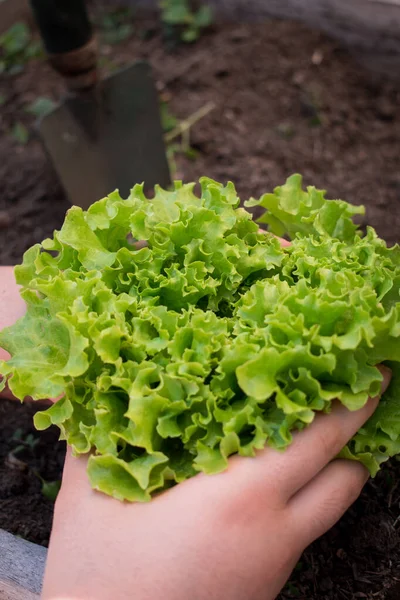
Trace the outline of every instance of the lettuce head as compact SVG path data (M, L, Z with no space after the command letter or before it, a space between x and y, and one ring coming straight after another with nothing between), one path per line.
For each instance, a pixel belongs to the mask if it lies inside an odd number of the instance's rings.
M333 399L356 411L380 391L382 376L376 366L383 362L392 368L393 381L372 418L342 452L342 456L363 462L374 476L384 461L400 452L400 247L388 248L371 227L364 234L352 220L364 210L339 200L326 200L324 192L311 187L303 190L301 175L294 175L281 187L245 205L266 209L260 220L272 233L261 233L251 214L241 205L233 184L224 185L202 177L198 194L194 185L177 182L171 192L156 187L154 199L145 198L142 186L136 184L127 200L115 192L92 205L86 212L72 206L60 231L29 249L14 274L28 308L25 317L0 333L0 346L11 354L11 360L0 363L0 374L18 399L61 397L49 410L35 414L38 430L56 424L76 455L89 453L88 476L94 488L124 501L147 501L155 493L202 472L212 474L225 470L230 454L249 456L268 445L282 450L291 443L293 432L309 425L318 411L329 412ZM273 234L290 236L291 246L283 248Z

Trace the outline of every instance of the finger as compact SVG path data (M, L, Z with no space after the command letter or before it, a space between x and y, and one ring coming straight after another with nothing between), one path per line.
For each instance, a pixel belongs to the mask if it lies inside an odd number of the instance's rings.
M87 471L88 455L73 456L72 449L68 445L67 449L64 466L62 480L62 492L64 492L66 488L75 490L77 493L81 493L85 489L86 491L89 486Z
M374 412L378 404L378 398L369 399L366 405L360 410L352 412L336 401L330 414L318 414L310 427L296 434L293 442L284 453L271 450L266 458L271 462L276 473L276 483L280 488L285 500L287 500L319 473L330 461L334 459L337 455Z
M331 413L316 415L314 422L307 428L295 434L292 444L283 452L268 448L260 452L252 463L252 473L246 472L246 479L250 476L256 481L267 481L269 488L273 482L279 502L286 502L299 490L318 474L330 461L334 459L347 443L371 416L378 405L379 397L369 400L363 408L357 411L350 411L338 402L334 402ZM391 374L390 370L385 368L382 372L384 379L382 383L382 394L389 385ZM242 461L240 469L249 469Z
M11 326L26 313L26 305L20 294L20 289L15 280L14 268L10 266L0 267L0 331L5 328ZM6 384L5 389L0 394L0 398L17 400ZM0 360L7 360L11 357L8 352L0 347ZM29 397L24 400L31 400ZM0 382L2 378L0 375ZM51 401L54 402L53 398Z
M291 245L291 242L286 240L285 239L278 236L273 236L276 237L278 239L282 247L287 247ZM259 233L268 233L263 229L259 228Z
M291 242L280 237L276 236L280 243L282 247L289 247L291 244Z
M327 531L336 523L359 496L369 476L367 470L362 464L349 460L336 459L329 464L310 482L291 499L288 506L290 517L299 536L303 541L304 546L308 545Z
M0 331L4 328L13 325L19 318L23 316L26 311L26 306L19 293L19 288L15 281L14 271L13 267L5 266L0 268ZM0 360L6 360L9 358L9 354L4 350L0 348Z
M19 288L15 282L14 271L13 267L8 266L0 267L0 331L6 327L13 325L19 318L23 316L26 310L26 306L19 293ZM6 385L6 388L1 392L0 396L9 399L16 399ZM0 347L0 360L8 360L10 356L9 353ZM0 381L2 380L0 375Z

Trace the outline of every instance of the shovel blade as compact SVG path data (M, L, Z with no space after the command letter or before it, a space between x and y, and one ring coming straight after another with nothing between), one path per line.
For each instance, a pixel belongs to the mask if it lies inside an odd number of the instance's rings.
M117 188L123 197L127 197L133 184L144 182L146 191L158 184L166 188L170 183L170 176L161 126L158 97L148 64L139 62L100 82L91 92L68 98L59 106L41 120L38 126L41 138L71 203L86 209L94 202L104 197Z

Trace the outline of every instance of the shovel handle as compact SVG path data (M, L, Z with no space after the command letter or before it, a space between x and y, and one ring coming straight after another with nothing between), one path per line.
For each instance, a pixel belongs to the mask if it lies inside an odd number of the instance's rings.
M43 42L51 63L56 70L63 75L69 87L75 90L85 89L94 85L97 78L96 73L97 53L91 25L86 7L85 0L30 0L35 19L39 28Z

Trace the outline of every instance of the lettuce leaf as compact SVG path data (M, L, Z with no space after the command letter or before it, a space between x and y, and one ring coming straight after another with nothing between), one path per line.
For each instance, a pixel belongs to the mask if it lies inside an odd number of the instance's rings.
M301 175L294 175L280 188L246 204L266 208L261 220L274 233L291 237L291 246L283 249L272 233L260 233L250 213L241 206L233 184L224 186L208 178L200 179L201 193L197 195L194 184L176 182L172 192L156 188L154 199L147 199L138 184L124 201L116 191L84 211L76 207L71 208L60 231L28 251L14 273L28 307L25 317L0 333L0 346L12 354L10 361L0 363L0 373L18 398L63 397L48 410L36 414L35 425L42 430L55 423L76 454L91 453L87 472L93 487L120 500L148 501L152 494L202 472L213 474L225 469L230 455L250 456L267 445L283 449L291 443L293 432L310 424L318 411L329 411L334 398L355 411L379 391L382 376L375 365L387 362L395 376L376 413L341 454L364 463L374 475L386 459L400 453L400 248L388 248L370 227L364 235L351 220L364 210L339 200L325 200L325 193L312 187L303 190Z

